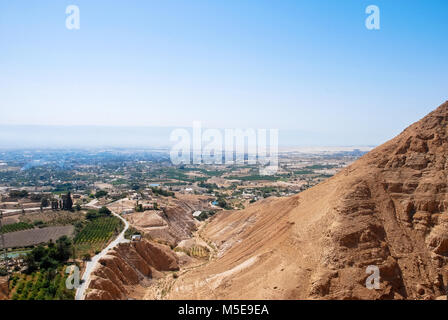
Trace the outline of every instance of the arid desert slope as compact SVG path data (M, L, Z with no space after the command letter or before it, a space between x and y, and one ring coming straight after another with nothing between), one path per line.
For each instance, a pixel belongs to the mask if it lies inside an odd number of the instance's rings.
M212 218L202 234L217 245L218 257L205 265L185 273L176 280L168 296L172 299L402 299L435 299L445 294L443 288L448 279L448 199L447 195L448 123L448 101L421 120L411 125L398 136L373 150L335 176L304 192L288 198L268 198L241 211L223 212ZM380 271L380 290L370 290L365 287L366 269L370 265L378 266Z

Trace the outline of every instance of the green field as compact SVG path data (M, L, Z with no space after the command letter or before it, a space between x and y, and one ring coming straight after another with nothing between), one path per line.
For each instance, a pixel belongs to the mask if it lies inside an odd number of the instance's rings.
M74 290L68 290L65 283L68 275L64 274L65 267L61 267L56 270L37 271L30 275L22 274L13 274L10 280L9 284L13 300L73 300L75 292Z
M32 229L35 227L32 225L24 222L20 222L18 223L17 223L5 225L0 229L0 233L6 233L24 230Z
M119 233L123 226L121 220L115 217L100 217L91 221L75 236L74 241L75 245L82 244L92 244L106 242L113 236Z

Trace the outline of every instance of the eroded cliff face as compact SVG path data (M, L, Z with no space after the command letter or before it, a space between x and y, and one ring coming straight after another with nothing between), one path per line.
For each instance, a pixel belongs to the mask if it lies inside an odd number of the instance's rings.
M214 199L206 196L186 195L178 194L175 199L171 198L166 203L162 204L164 210L154 210L142 212L137 212L127 215L126 217L133 227L142 232L148 235L153 239L160 240L173 246L177 245L180 241L191 238L196 228L197 221L193 218L192 213L197 210L201 211L210 209L210 202Z
M434 299L444 295L444 287L448 282L448 101L418 122L410 126L395 138L373 150L350 166L324 182L295 196L284 199L268 199L241 211L216 215L208 225L204 233L218 245L220 252L218 259L179 278L170 294L169 298L185 298L202 299L208 297L231 299ZM366 289L367 267L373 265L380 269L380 290Z
M9 292L8 279L7 277L0 277L0 300L7 300L9 296Z
M346 188L337 209L337 225L329 229L325 242L331 250L327 250L321 261L327 270L338 270L338 278L353 277L352 281L339 281L332 278L327 280L328 286L315 292L317 296L336 298L342 293L345 298L356 298L433 299L444 294L444 286L447 282L448 246L447 236L448 228L448 133L448 103L445 103L432 113L403 131L400 135L369 153L334 179L345 182ZM369 265L379 266L382 283L382 289L365 291L365 268Z
M150 283L150 279L160 276L160 271L174 271L179 269L176 255L166 246L145 240L134 242L121 244L109 252L104 258L100 260L97 268L93 271L91 281L86 296L86 300L120 300L132 298L140 298L134 294L139 287L144 288Z

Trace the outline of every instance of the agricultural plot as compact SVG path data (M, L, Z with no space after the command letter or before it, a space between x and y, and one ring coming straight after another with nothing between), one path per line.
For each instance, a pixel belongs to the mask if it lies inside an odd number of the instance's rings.
M79 259L85 255L93 255L105 248L111 239L113 237L121 231L123 227L121 220L115 217L100 217L91 221L75 236L74 240L75 254Z
M6 233L19 231L24 230L33 229L34 227L33 225L23 222L20 222L16 223L4 225L0 230L0 233Z
M73 226L57 226L55 227L49 227L38 229L32 229L6 233L4 236L5 242L5 247L9 248L20 247L25 247L49 242L51 240L55 241L63 235L70 236L73 234L74 228Z
M74 300L74 290L67 290L65 282L68 275L64 273L64 267L61 267L57 270L37 271L30 275L22 274L14 274L9 281L9 285L12 299L15 300Z
M114 217L101 217L93 220L86 225L76 236L74 240L74 244L92 244L106 242L113 236L118 233L119 233L122 228L122 223L118 218Z
M29 213L20 216L20 222L24 222L30 224L35 224L49 226L54 226L67 225L74 224L84 219L84 211L76 211L72 212L68 211L45 211L43 212L37 212Z

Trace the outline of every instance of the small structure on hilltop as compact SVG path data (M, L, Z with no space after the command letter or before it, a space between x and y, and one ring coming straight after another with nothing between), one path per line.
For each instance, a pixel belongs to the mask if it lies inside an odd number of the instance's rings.
M141 241L142 237L140 234L134 234L136 235L132 235L131 240L132 241Z
M130 214L134 212L134 209L124 209L122 212L122 214Z

